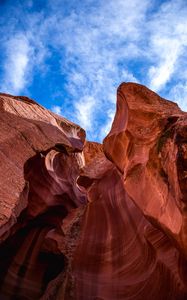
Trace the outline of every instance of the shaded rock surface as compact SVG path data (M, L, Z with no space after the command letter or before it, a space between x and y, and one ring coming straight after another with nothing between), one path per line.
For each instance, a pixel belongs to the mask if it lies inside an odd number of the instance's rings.
M186 214L187 188L186 184L187 164L187 113L181 111L175 103L162 98L142 85L130 83L122 83L118 89L116 114L110 131L102 145L94 142L85 141L85 133L83 129L67 120L48 111L29 98L0 94L0 160L0 241L0 299L23 299L96 300L187 299L187 219Z
M0 299L38 299L43 293L48 283L59 275L68 265L68 260L61 251L61 244L66 247L63 242L65 234L76 220L75 210L87 202L85 194L77 188L76 181L79 171L83 164L82 150L84 145L85 133L80 127L48 111L31 100L25 97L15 97L8 95L0 94L0 120L1 124L0 139L1 173L0 198L1 202L0 211L0 237L1 241L5 240L0 249Z

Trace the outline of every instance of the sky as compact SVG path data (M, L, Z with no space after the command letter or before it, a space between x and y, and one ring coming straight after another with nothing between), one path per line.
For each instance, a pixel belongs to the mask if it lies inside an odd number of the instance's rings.
M187 0L81 0L0 0L0 91L16 95L25 95L35 100L48 109L63 116L80 125L87 131L87 139L94 141L102 141L110 129L115 111L116 99L116 90L121 82L136 82L145 85L167 99L177 102L181 109L187 111Z

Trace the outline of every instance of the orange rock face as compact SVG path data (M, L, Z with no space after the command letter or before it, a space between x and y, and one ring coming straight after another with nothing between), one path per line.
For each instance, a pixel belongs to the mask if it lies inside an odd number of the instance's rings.
M140 208L144 215L161 229L174 240L185 256L187 256L186 224L185 217L186 212L185 205L186 190L185 177L186 168L185 163L187 136L187 113L182 112L175 103L163 99L151 91L140 85L130 84L122 84L118 90L117 110L114 122L110 132L104 141L104 147L106 155L113 162L123 175L125 189L136 205ZM123 118L123 125L118 121ZM119 154L115 151L119 148Z
M130 83L122 83L118 89L116 115L110 132L101 144L85 141L85 132L80 127L48 111L33 101L25 97L14 97L10 95L0 94L1 149L0 182L0 236L1 240L0 251L0 299L112 300L187 299L187 234L186 213L187 187L186 183L187 165L187 113L181 111L176 104L162 98L142 85Z

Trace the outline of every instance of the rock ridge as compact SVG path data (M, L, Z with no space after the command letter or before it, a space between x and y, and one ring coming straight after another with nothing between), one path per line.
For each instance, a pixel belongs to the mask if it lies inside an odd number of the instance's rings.
M0 93L0 178L0 299L15 299L104 300L140 300L144 299L183 300L187 298L187 217L186 213L187 187L187 113L180 110L176 103L164 99L143 85L132 83L122 83L117 90L116 112L111 129L102 144L87 141L84 129L60 116L50 112L33 100L23 96L16 96Z

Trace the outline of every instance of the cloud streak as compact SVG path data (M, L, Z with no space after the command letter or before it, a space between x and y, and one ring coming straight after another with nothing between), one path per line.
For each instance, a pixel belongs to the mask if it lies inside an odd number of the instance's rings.
M178 63L179 59L184 52L187 45L187 23L186 19L187 7L184 1L168 1L161 6L159 11L155 15L150 23L151 32L150 33L150 52L155 62L149 69L149 84L152 89L159 92L163 89L167 83L171 80L172 76L177 75L178 70L178 66L182 67L182 65Z
M4 77L0 87L9 92L18 93L28 89L32 95L32 91L29 87L37 71L47 78L46 88L50 80L58 71L58 85L53 94L57 93L59 101L51 104L51 109L57 113L63 114L67 117L80 124L87 130L88 138L101 140L106 134L110 127L115 109L115 95L117 86L123 81L132 81L142 83L165 96L174 100L183 99L178 102L183 108L187 108L185 95L186 91L187 75L186 69L187 23L186 17L187 11L187 5L185 0L152 1L144 0L140 4L139 0L126 1L122 0L96 1L86 0L81 3L74 1L52 1L48 0L41 11L34 9L34 2L30 1L30 5L24 8L25 17L24 30L12 21L11 28L13 28L6 44L6 54L4 66ZM54 75L54 66L57 70ZM53 58L51 64L49 58Z
M16 94L24 88L27 83L27 77L29 69L29 57L32 56L32 47L30 47L29 43L25 36L21 34L19 34L9 39L6 43L6 62L4 65L4 76L3 81L1 84L1 89L6 92Z

